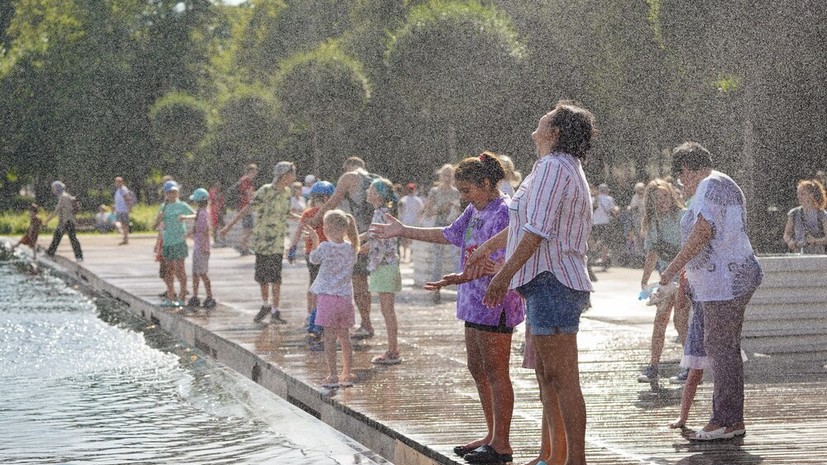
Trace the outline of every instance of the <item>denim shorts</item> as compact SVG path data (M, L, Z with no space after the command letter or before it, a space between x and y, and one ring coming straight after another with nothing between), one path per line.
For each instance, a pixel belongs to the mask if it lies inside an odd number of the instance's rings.
M524 297L526 304L526 322L531 328L532 335L542 336L556 334L573 334L578 332L581 313L589 306L590 292L576 290L566 287L550 272L545 271L534 277L530 282L516 288L518 292Z

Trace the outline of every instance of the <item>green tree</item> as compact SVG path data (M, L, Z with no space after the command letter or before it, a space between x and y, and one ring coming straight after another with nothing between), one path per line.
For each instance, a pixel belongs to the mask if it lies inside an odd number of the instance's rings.
M304 53L314 49L331 38L337 37L349 28L349 14L354 0L253 0L253 7L247 12L245 28L239 40L241 44L238 48L237 58L239 65L246 70L251 80L265 82L279 70L281 61L297 54Z
M350 132L346 129L357 121L363 108L370 98L370 87L359 62L343 53L335 41L329 41L312 51L294 56L282 62L280 71L275 82L276 94L284 112L291 124L293 131L311 136L312 158L311 168L313 173L332 175L339 171L340 163L347 156L343 151L353 144L348 139ZM338 159L323 158L323 153L338 154Z
M207 31L210 3L206 0L175 2L128 0L70 0L58 2L42 0L18 0L5 32L4 56L0 63L0 85L9 99L3 99L3 120L10 136L4 138L2 156L21 185L33 181L41 201L49 197L47 186L53 177L68 180L71 191L80 195L110 186L112 176L118 174L141 180L154 163L159 148L152 142L148 110L158 97L172 88L195 86L200 71L196 65L203 57L196 52L188 32L197 26ZM159 56L173 56L173 62L158 61ZM173 37L169 32L181 29L185 32ZM165 29L161 24L174 24Z
M208 121L208 112L207 105L189 94L178 92L171 92L158 100L150 110L149 115L155 137L160 143L163 155L161 167L162 171L175 172L184 166L186 160L192 157L192 153L207 133Z
M270 89L258 86L240 86L234 91L221 96L217 105L217 119L210 127L206 142L196 151L197 157L196 170L205 178L215 178L217 175L226 186L234 182L242 166L253 162L265 167L273 165L277 161L279 150L289 130L280 113L278 104Z
M473 2L432 2L412 8L404 25L393 33L386 57L390 78L394 88L410 106L420 111L430 120L443 127L447 142L449 161L457 158L458 138L504 106L515 73L525 53L507 16L495 9Z

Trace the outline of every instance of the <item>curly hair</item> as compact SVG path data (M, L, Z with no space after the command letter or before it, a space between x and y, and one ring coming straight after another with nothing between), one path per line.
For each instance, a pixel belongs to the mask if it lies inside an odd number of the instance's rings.
M586 154L591 148L591 140L596 132L594 115L590 111L583 108L570 101L560 100L553 109L554 115L549 122L554 127L559 128L560 133L554 150L567 153L582 160L586 160Z

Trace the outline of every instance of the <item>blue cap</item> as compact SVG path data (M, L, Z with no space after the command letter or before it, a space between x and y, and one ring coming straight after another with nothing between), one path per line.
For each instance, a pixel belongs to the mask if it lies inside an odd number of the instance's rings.
M318 181L312 185L310 192L310 196L317 195L331 196L335 190L335 186L331 183L327 181Z
M177 191L180 189L179 188L178 184L174 181L170 180L171 181L166 181L163 186L163 191L164 193L173 191Z
M189 198L190 200L195 201L205 201L209 199L209 194L207 190L203 188L197 188L192 194Z

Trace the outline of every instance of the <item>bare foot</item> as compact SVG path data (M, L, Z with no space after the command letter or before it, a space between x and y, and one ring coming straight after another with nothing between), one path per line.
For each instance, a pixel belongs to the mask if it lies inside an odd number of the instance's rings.
M488 444L490 441L490 439L486 437L466 444L462 447L469 450L473 450L481 446Z
M684 429L685 427L686 419L680 418L669 424L669 428L674 429Z
M356 376L351 373L341 373L338 377L338 383L340 387L349 387L353 386Z

